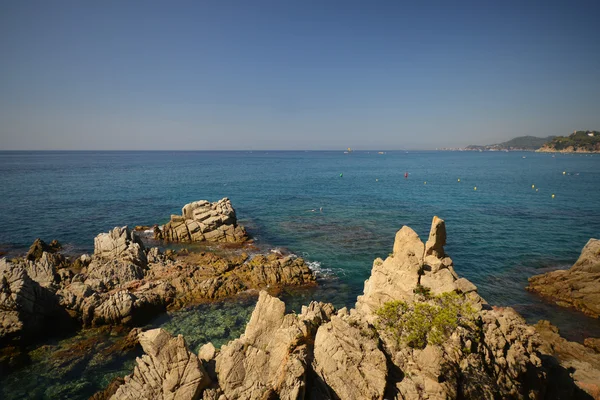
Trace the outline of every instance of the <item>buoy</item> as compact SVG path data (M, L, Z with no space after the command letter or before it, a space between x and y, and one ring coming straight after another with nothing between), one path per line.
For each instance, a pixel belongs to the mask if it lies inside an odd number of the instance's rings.
M378 182L378 178L376 178L376 182Z
M407 178L408 178L408 172L405 172L404 177Z
M460 182L461 181L459 177L457 181Z
M531 185L532 189L535 188L535 185L533 184Z
M475 192L477 189L476 185L474 188Z
M426 185L427 183L425 180L424 184Z
M550 197L555 198L555 194L551 194L553 195Z
M563 175L566 175L566 171L563 171Z
M343 177L343 173L339 173L341 174L338 176Z
M536 189L536 192L540 191L538 190L540 189Z

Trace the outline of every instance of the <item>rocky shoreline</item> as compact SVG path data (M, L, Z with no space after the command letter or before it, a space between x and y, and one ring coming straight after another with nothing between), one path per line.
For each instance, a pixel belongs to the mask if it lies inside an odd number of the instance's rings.
M428 241L424 244L412 229L404 226L396 235L393 252L387 259L375 259L370 277L365 283L363 295L358 297L355 308L337 310L330 304L312 302L298 314L285 314L285 303L263 291L242 336L217 349L209 342L196 354L189 351L182 335L174 337L159 328L140 333L139 339L145 355L137 359L137 365L130 375L114 381L106 390L95 395L94 399L276 399L495 399L500 398L573 399L599 398L599 356L593 349L561 339L556 329L546 322L530 327L512 308L491 307L477 293L477 288L469 281L456 275L452 261L444 252L446 235L444 221L435 216Z
M221 256L208 252L178 255L170 251L163 253L157 247L146 248L136 233L125 227L117 227L107 233L99 234L94 241L94 255L86 255L70 260L60 253L60 246L56 241L48 245L38 239L32 246L26 257L9 260L0 258L0 370L14 368L23 363L22 350L24 346L47 337L105 325L138 327L159 314L191 304L222 299L250 290L271 289L288 285L314 285L316 278L303 259L274 253L249 255L242 250L228 256ZM231 218L210 224L211 231L230 232L245 231ZM230 204L227 198L216 204ZM245 235L238 238L244 242L249 238Z
M573 308L595 318L600 316L600 262L600 240L591 238L583 248L579 258L570 269L553 271L544 274L531 277L527 289L540 295L554 302L558 305Z

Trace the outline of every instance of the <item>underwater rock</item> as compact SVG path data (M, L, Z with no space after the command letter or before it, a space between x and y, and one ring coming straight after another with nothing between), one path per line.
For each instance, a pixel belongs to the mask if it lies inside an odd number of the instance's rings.
M600 315L600 273L600 240L591 238L584 247L576 263L569 270L559 270L531 277L527 289L553 301L558 305L575 308L597 319Z
M170 221L161 229L156 226L154 228L155 238L176 242L193 242L208 241L233 243L246 241L248 236L245 230L242 226L237 225L237 219L236 214L228 198L224 198L216 202L210 203L205 200L196 201L185 205L182 209L182 215L172 215Z

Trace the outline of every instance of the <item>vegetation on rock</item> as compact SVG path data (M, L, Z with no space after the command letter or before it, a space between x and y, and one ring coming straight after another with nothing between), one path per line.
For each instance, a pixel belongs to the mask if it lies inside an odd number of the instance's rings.
M376 313L378 317L377 328L388 333L399 343L403 343L414 348L424 348L427 344L440 345L460 326L473 328L476 312L469 302L465 301L464 297L454 292L448 292L434 297L427 297L427 301L417 301L413 303L408 303L401 301L393 301L385 303Z
M600 152L600 131L575 131L568 136L558 136L544 145L539 151L553 151L576 152Z

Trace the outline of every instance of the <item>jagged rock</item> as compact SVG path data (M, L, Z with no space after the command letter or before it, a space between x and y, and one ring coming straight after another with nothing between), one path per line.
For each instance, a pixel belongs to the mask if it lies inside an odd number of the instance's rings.
M419 275L423 262L424 246L419 237L411 228L405 226L396 233L392 254L383 261L377 258L374 262L370 277L365 283L364 294L357 298L356 309L368 315L372 314L385 303L394 300L410 300L413 296L413 291L419 280Z
M111 231L107 233L102 233L96 236L94 240L94 255L99 258L104 259L116 259L125 260L140 266L145 266L147 262L143 244L137 235L126 226L122 227L116 227Z
M29 277L38 283L43 287L52 287L58 284L60 279L56 269L57 265L61 265L65 259L58 255L45 252L43 252L41 256L35 261L25 261L25 268Z
M375 259L370 278L365 282L364 295L357 297L356 310L367 316L367 320L372 322L374 318L373 313L385 303L393 300L412 301L414 297L414 292L418 285L428 288L432 294L436 295L446 292L450 292L457 289L455 282L458 277L453 268L453 263L450 257L445 256L443 246L446 240L445 222L436 216L434 216L427 245L423 244L418 235L410 228L406 226L397 232L393 248L393 253L385 260Z
M600 338L586 338L584 341L584 345L589 348L593 349L596 353L600 353Z
M26 259L31 261L35 261L39 260L44 252L54 253L60 250L62 246L57 240L53 240L48 246L42 239L37 238L30 247L26 255Z
M115 400L124 399L143 399L174 400L199 399L203 389L210 385L210 380L199 359L188 350L184 338L180 335L173 337L167 332L161 329L154 329L140 334L139 339L141 345L146 354L136 360L137 364L132 375L125 377L123 384L119 386L111 399Z
M596 318L600 316L600 281L600 239L590 239L583 249L577 262L568 270L558 270L529 278L529 284L528 289L539 294L544 297L554 301L557 305L572 307Z
M212 204L205 200L193 202L185 205L182 210L182 215L172 215L170 221L164 226L162 230L156 226L154 228L155 238L178 242L194 242L203 241L226 242L233 243L238 242L242 242L248 239L248 235L242 226L237 225L237 220L235 212L228 198L224 198Z
M311 340L318 325L327 320L333 311L333 306L320 303L312 303L298 316L291 314L285 315L285 304L278 299L270 296L264 291L260 293L258 302L243 336L222 347L216 358L216 371L218 375L220 387L227 399L265 399L273 396L284 399L302 399L306 390L307 370L310 363L310 349L308 344Z
M545 354L553 356L560 360L561 364L570 371L578 387L586 392L595 399L600 399L600 355L591 350L587 347L578 343L568 341L560 336L558 328L554 326L548 321L540 321L535 325L535 329L539 335L541 340L540 351ZM578 394L572 387L570 390L563 395L563 398L576 398ZM562 385L565 389L569 389L568 385Z
M314 344L314 356L313 367L315 371L328 385L334 398L347 399L383 399L386 385L387 369L386 358L383 352L379 349L377 335L372 332L366 324L349 317L332 316L329 322L318 328Z
M20 341L59 330L63 327L67 327L69 320L67 313L60 307L54 293L29 277L26 268L21 264L13 264L8 262L4 258L0 260L0 342L12 340Z

